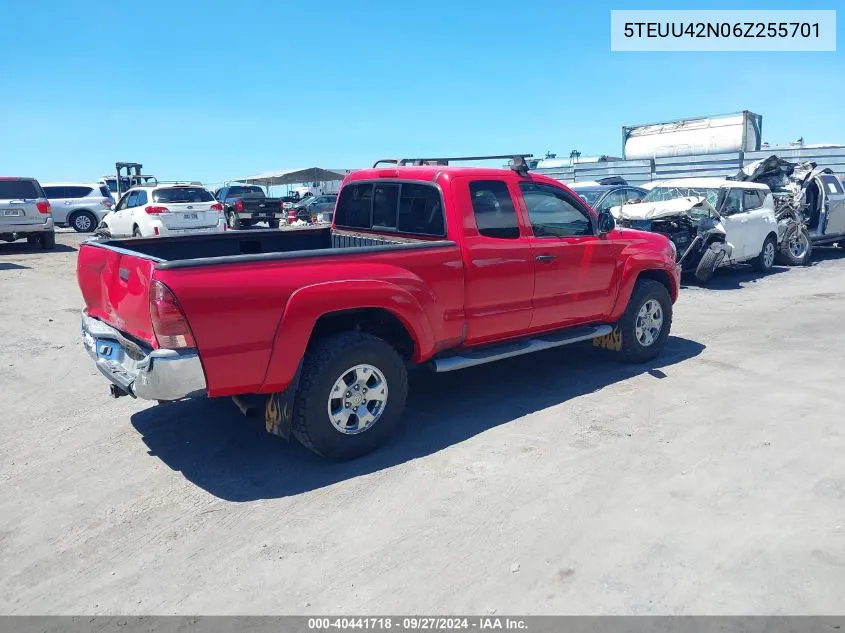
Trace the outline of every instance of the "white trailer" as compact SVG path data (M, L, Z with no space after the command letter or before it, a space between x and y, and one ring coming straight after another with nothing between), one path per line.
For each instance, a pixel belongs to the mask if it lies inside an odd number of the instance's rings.
M736 113L679 120L673 121L623 127L623 155L626 160L651 159L658 158L747 151L759 151L761 147L762 116L748 111Z

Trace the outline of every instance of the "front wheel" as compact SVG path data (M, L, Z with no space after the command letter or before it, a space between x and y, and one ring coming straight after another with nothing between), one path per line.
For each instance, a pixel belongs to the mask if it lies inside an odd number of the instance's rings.
M774 265L777 251L777 246L775 237L771 235L765 239L760 255L753 259L751 263L755 271L762 273L766 273L770 271Z
M795 225L789 229L784 236L777 259L783 263L792 266L805 266L810 264L812 255L812 243L809 233L806 228L800 225Z
M640 279L636 284L624 315L617 325L618 332L621 337L621 354L624 361L632 363L646 362L658 356L665 346L670 331L673 313L672 301L667 288L660 282L649 279Z
M369 453L383 443L399 427L408 391L406 366L402 358L392 346L380 338L362 332L344 332L315 341L306 352L298 390L295 397L292 433L305 447L326 458L337 460L351 459Z

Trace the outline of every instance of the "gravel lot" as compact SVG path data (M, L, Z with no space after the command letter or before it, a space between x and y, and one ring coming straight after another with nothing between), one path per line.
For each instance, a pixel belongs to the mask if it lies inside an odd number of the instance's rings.
M442 376L414 376L404 432L375 454L348 464L331 464L264 432L262 419L244 419L229 400L187 402L158 407L128 398L113 401L78 340L80 296L74 277L78 234L62 232L56 252L33 251L24 242L0 246L0 614L236 614L519 613L542 614L836 614L845 611L845 388L845 349L841 341L845 316L845 250L819 249L816 265L803 269L779 269L760 279L748 269L720 271L710 289L684 288L668 348L661 361L646 367L622 366L588 348L557 350Z

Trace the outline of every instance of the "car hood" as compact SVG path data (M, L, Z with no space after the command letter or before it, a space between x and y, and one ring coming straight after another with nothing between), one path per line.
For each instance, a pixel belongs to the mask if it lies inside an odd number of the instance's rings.
M687 214L687 212L694 209L699 212L715 212L714 208L708 203L704 197L685 197L670 200L629 204L613 207L609 210L616 219L629 220L648 220Z

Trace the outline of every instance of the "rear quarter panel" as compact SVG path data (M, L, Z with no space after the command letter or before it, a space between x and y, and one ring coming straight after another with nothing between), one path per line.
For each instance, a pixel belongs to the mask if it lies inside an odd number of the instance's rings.
M293 379L316 321L322 314L358 308L385 308L398 317L417 341L413 360L422 360L433 355L441 342L461 337L463 318L463 275L459 248L449 245L409 251L340 255L163 270L156 271L155 277L170 287L185 312L195 338L206 374L210 396L273 392L283 390Z

